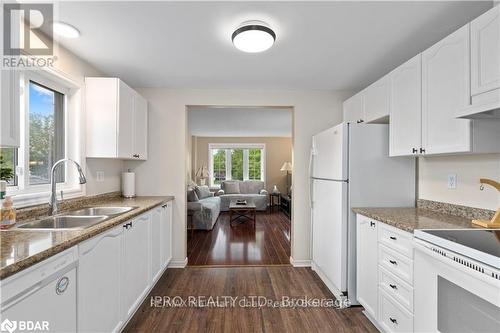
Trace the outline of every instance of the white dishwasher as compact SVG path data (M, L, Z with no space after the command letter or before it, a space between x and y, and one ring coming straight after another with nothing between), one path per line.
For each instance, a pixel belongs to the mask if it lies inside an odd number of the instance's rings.
M58 254L34 266L20 272L0 282L1 302L0 322L3 330L11 332L33 331L38 332L46 331L55 332L76 332L76 282L77 248L73 247Z

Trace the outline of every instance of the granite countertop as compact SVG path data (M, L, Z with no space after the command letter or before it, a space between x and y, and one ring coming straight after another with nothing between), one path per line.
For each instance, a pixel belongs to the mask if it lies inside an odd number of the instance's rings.
M477 228L477 226L473 225L470 218L443 213L424 208L416 207L412 208L352 208L354 212L379 221L403 230L408 232L412 232L416 229L444 229Z
M91 205L96 206L133 206L137 208L85 229L59 230L49 230L45 231L21 229L14 228L0 231L0 279L3 279L46 259L79 243L112 228L153 208L174 199L174 196L147 196L128 199L115 196L109 197L100 197L96 199L73 199L64 210L75 209ZM24 218L19 224L42 217L38 214L42 207L38 206L33 208L21 209L18 215Z

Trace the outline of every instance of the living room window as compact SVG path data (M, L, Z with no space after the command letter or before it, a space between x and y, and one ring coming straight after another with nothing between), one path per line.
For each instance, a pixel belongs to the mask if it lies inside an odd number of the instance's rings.
M225 180L265 180L264 164L265 158L265 144L209 144L209 163L210 185L214 187L220 186L221 182Z

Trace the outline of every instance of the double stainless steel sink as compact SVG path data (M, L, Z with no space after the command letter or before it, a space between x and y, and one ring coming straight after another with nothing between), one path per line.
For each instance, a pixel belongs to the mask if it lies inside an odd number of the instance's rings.
M31 229L29 230L37 229L41 230L52 229L84 229L102 222L108 219L130 211L138 207L89 207L67 212L62 214L23 224L16 227L19 229Z

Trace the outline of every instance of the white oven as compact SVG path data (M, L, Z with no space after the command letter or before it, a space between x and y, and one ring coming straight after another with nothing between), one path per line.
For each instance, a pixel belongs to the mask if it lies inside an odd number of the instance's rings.
M479 239L484 236L498 238L488 241L483 239L481 246L489 246L490 253L481 252L470 248L466 251L464 245L456 242L455 235L449 237L452 241L450 247L446 242L438 243L436 236L415 231L414 283L414 332L441 332L445 333L470 332L500 332L500 258L494 254L500 252L500 229L490 235L476 233L467 235Z

